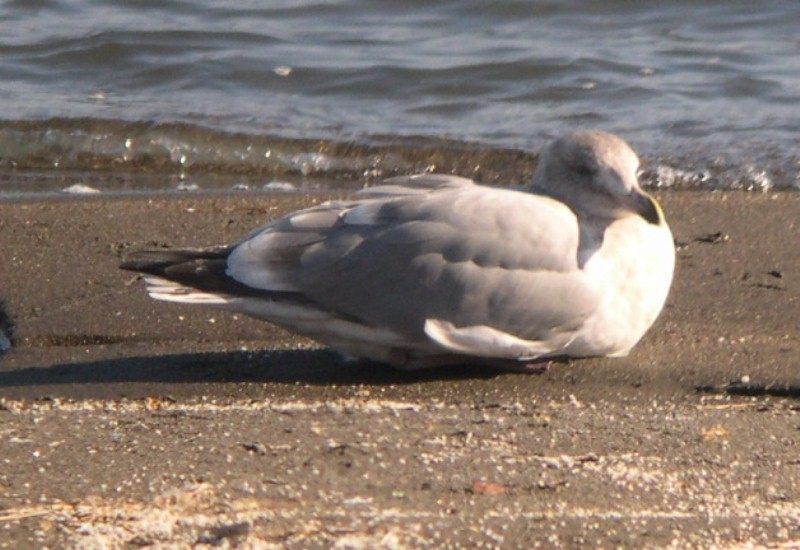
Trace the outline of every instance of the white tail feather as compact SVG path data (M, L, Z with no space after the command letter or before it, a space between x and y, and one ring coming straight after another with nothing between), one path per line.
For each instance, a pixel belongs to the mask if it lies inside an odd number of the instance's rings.
M217 294L203 292L160 277L152 276L145 276L144 279L147 285L147 290L151 298L167 302L180 303L210 305L224 305L230 301L224 296Z

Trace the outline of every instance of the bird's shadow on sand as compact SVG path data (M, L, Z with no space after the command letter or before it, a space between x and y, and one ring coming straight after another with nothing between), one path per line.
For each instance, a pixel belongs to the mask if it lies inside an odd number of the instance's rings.
M7 388L35 387L54 389L59 386L145 383L152 384L261 383L324 385L381 385L408 384L429 381L477 378L481 379L492 378L500 373L496 370L480 367L458 366L410 371L399 370L384 364L366 361L348 361L335 352L326 350L288 350L255 352L211 352L129 357L86 362L57 364L45 367L30 367L0 372L0 389Z
M257 384L324 386L398 386L440 381L487 380L506 373L493 368L474 366L451 366L409 371L395 369L388 365L369 361L351 361L330 350L282 350L207 352L138 356L0 370L0 397L22 398L57 397L77 398L161 395L239 394L237 390L224 390L228 385ZM774 383L760 384L723 383L719 385L697 385L694 392L754 397L764 396L800 399L800 386Z
M283 350L204 352L138 356L0 370L0 398L38 398L43 397L96 398L130 397L152 395L239 395L242 385L254 384L323 386L395 386L445 381L488 380L506 373L489 367L467 366L451 366L409 371L395 369L388 365L369 361L348 361L334 351L320 349L316 350ZM723 383L719 385L700 385L694 387L695 392L757 397L765 396L800 399L800 386L774 383L760 384Z

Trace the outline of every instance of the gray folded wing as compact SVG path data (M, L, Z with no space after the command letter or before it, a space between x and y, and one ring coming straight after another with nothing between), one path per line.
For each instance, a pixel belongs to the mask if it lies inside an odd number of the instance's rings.
M297 293L327 310L369 326L390 330L412 341L430 338L457 352L487 355L497 352L480 353L480 347L522 346L509 354L516 357L540 355L564 344L598 305L599 294L577 265L579 237L577 220L565 206L553 200L519 191L494 189L473 184L470 180L445 176L390 179L388 186L369 189L352 201L333 202L296 213L254 233L234 247L228 259L227 275L244 284L261 290Z

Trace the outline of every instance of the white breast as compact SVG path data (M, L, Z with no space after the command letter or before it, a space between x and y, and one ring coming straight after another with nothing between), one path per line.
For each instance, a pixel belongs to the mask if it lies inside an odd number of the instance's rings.
M565 352L577 356L594 356L598 355L625 356L640 339L657 318L666 300L673 274L675 259L674 241L667 225L653 225L638 217L630 216L616 221L606 229L602 247L584 266L589 279L596 281L604 287L601 304L596 313L590 318Z

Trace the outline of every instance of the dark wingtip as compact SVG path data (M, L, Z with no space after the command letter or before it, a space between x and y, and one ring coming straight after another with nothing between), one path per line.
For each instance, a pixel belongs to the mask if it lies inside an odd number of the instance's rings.
M230 251L229 247L224 246L215 248L197 249L146 249L133 252L126 257L119 265L120 269L157 275L163 273L165 269L175 265L198 260L215 260L224 259Z
M119 268L125 270L149 273L162 269L179 261L186 256L180 256L173 251L168 250L142 250L131 253L119 264Z
M127 256L118 266L122 269L162 278L203 292L235 296L262 295L263 291L249 287L233 279L226 274L227 258L231 251L231 247L221 246L222 247L199 249L153 249L136 251Z

